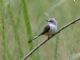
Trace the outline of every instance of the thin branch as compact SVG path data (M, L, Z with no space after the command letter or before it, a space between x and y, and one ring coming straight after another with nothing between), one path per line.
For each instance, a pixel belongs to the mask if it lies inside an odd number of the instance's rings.
M22 60L24 60L29 59L27 58L31 55L39 48L49 40L56 35L66 28L78 21L80 20L80 18L78 19L73 21L68 23L68 24L65 25L61 28L54 34L48 39L47 39L43 41L35 47L26 55L24 57Z

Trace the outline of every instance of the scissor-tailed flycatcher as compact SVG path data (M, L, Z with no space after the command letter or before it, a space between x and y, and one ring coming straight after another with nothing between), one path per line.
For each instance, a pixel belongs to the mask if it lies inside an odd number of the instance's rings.
M51 36L53 36L51 35L57 32L57 23L55 19L56 18L51 18L48 20L48 24L44 27L44 29L39 35L32 39L33 40L27 41L30 43L37 38L42 35L44 35L48 36L48 38Z

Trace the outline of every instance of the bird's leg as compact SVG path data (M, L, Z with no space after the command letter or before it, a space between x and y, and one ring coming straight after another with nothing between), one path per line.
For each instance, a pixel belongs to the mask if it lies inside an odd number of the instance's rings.
M48 35L48 39L50 39L52 36L53 35Z
M49 34L48 37L47 39L49 39Z
M48 35L48 40L51 36L52 35Z

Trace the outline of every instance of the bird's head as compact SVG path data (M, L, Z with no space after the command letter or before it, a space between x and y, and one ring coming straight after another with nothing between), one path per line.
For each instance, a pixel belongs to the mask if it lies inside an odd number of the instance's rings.
M50 19L46 21L48 21L48 23L53 23L51 24L57 25L57 22L55 18L48 18Z

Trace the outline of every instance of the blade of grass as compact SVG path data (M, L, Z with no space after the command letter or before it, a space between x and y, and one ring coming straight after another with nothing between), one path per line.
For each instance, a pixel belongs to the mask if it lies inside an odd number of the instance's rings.
M58 53L57 55L58 50L59 38L59 36L57 36L56 41L55 48L54 52L55 52L54 56L54 60L59 60L57 59L58 57Z
M2 40L4 41L2 41L3 53L2 58L3 56L3 60L6 60L6 56L5 55L6 51L5 47L6 49L5 40L5 30L4 26L5 28L4 23L4 18L2 16L2 23L1 21L2 25Z
M21 47L20 40L19 42L19 37L16 25L15 26L15 21L13 13L14 12L11 7L11 5L9 5L8 8L8 12L10 16L9 18L10 18L11 23L13 30L15 41L15 49L17 49L17 57L16 55L17 59L18 60L20 60L22 57L23 53ZM14 55L15 55L15 54L14 53Z
M28 1L22 0L21 1L21 2L23 14L25 25L26 30L27 34L28 40L32 40L32 34L31 27L28 14L27 3L26 2ZM35 56L31 56L31 60L40 60L38 54L37 54L35 58ZM29 48L30 46L29 50L32 50L33 46L33 44L29 44ZM28 43L28 42L27 41L27 43Z
M6 28L7 28L6 24L5 20L6 22L5 16L6 18L5 14L6 8L4 8L4 4L6 3L2 2L2 11L1 16L2 20L1 18L2 22L1 20L2 25L1 23L2 29L2 41L3 51L2 49L3 53L3 60L12 60L10 53L8 49L8 45L7 40L8 42L7 38L6 34L7 36L6 32Z

